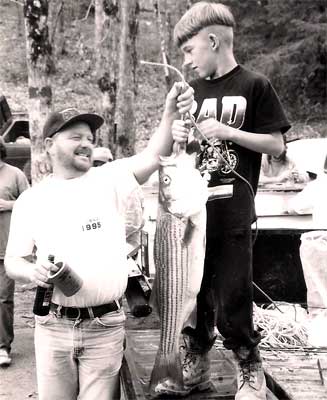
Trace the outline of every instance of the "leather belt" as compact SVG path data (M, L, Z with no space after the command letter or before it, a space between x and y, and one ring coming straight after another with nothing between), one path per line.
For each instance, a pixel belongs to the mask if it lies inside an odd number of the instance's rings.
M110 303L97 306L80 308L78 307L67 307L58 305L54 303L51 303L50 310L55 312L58 316L62 316L67 318L76 319L90 319L100 317L105 314L111 312L118 311L121 307L121 301L116 300Z

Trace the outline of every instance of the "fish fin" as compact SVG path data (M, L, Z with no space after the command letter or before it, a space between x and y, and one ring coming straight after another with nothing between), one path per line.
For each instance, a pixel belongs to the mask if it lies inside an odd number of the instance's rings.
M188 245L190 242L194 231L195 225L190 218L188 218L186 223L185 232L184 230L183 242L186 244L184 245Z
M153 370L152 371L150 381L150 389L155 387L158 383L163 382L169 379L173 382L180 387L184 386L181 362L179 352L169 354L165 356L159 350L157 354Z

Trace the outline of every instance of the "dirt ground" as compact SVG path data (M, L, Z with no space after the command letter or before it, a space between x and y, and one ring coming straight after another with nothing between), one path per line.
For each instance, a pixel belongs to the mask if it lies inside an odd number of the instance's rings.
M12 349L12 365L7 368L0 368L0 400L13 400L36 399L37 395L35 370L34 347L33 341L34 319L32 308L35 290L31 285L16 284L15 299L15 318L14 325L15 337Z
M34 317L32 310L35 292L35 288L31 285L23 285L17 283L15 293L15 321L14 323L15 337L12 349L12 363L10 367L6 368L0 368L0 400L14 400L37 399L37 392L35 366L34 347L33 337L34 329ZM149 327L157 327L158 321L157 317L153 312L150 316L137 318L132 316L129 310L126 300L124 298L124 306L127 317L126 329L133 329Z

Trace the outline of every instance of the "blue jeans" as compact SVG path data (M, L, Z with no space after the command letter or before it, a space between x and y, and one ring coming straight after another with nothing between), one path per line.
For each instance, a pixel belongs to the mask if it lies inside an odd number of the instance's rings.
M114 312L108 313L98 318L81 320L77 319L70 319L58 316L53 312L43 317L36 316L35 341L36 364L39 400L98 400L120 400L119 372L123 356L125 329L125 312L121 309Z
M4 264L2 259L0 259L0 349L5 349L9 353L11 349L11 344L14 338L14 331L13 327L14 315L13 317L14 309L14 293L15 285L14 280L10 279L7 275L5 271Z

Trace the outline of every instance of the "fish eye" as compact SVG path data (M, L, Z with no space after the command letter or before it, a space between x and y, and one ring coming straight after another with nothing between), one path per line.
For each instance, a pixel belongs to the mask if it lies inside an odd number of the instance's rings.
M169 176L165 175L162 177L162 183L166 185L167 185L171 182L171 178Z

